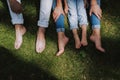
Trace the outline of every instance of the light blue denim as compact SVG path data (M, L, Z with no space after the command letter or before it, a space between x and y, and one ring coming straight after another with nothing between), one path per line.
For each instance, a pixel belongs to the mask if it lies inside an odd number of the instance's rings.
M61 14L55 23L56 25L56 31L59 32L65 32L64 21L65 18L63 14ZM54 0L52 9L54 10L56 6L56 0ZM62 0L62 1L63 1L64 0Z
M100 21L96 15L94 14L93 13L90 17L90 21L92 26L92 29L97 29L95 28L99 29L100 27ZM97 3L100 7L100 0L97 0Z
M42 27L47 28L49 24L49 20L52 6L53 2L53 0L40 0L40 10L39 15L38 26Z
M9 0L7 0L8 5L10 13L11 19L11 21L13 25L18 24L23 24L24 22L23 16L21 12L21 14L17 14L12 11L10 7ZM21 0L17 0L17 1L21 3Z
M87 14L86 13L86 9L85 9L83 0L67 0L69 10L68 13L68 18L70 26L70 28L71 30L75 28L78 28L78 24L79 26L84 25L88 25Z
M42 27L47 28L49 24L49 20L52 6L53 2L53 0L41 0L40 3L40 10L39 15L38 26ZM22 14L17 14L12 11L10 7L9 0L7 0L8 5L10 13L11 19L13 25L16 24L23 24L24 23L23 14L21 13ZM21 3L21 0L17 0L17 1Z
M39 15L38 26L41 27L47 28L49 24L49 21L52 5L54 10L55 6L56 6L56 0L41 0L40 3L40 10ZM7 0L7 1L9 8L10 13L12 20L12 24L23 24L24 22L23 16L21 12L21 14L17 14L12 11L10 7L9 0ZM64 32L65 31L64 24L64 16L61 14L57 21L55 22L56 26L56 31L59 32ZM21 3L21 0L17 0L17 1Z

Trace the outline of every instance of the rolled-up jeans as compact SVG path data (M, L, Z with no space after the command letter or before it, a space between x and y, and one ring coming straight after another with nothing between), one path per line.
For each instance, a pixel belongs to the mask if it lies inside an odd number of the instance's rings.
M64 20L65 18L63 14L61 14L55 23L56 25L56 31L59 32L65 32ZM56 0L54 0L52 10L53 8L53 12L56 6ZM62 0L62 1L63 1L64 0Z
M48 27L49 23L49 20L52 6L53 2L53 0L41 0L40 3L40 10L39 15L38 26L44 27L44 28ZM16 24L23 24L24 23L23 14L22 13L18 14L14 13L11 9L10 5L9 0L7 0L8 5L10 13L11 19L11 21L13 25ZM20 3L21 3L21 0L16 0Z
M98 18L93 12L91 16L90 15L90 20L92 27L92 29L97 29L95 28L99 29L100 27L100 19L98 19ZM97 3L100 7L100 0L97 0ZM91 7L91 6L90 5L90 7Z
M70 28L71 30L77 28L78 28L78 23L81 27L81 25L88 25L87 16L86 9L85 9L83 0L67 0L69 10L68 13L68 21L69 19Z
M47 28L49 24L49 21L52 5L54 10L56 5L56 0L41 0L40 3L40 10L39 15L38 26L41 27ZM9 0L7 0L8 5L11 17L12 24L23 24L24 23L23 14L21 13L22 14L17 14L12 11L10 7ZM61 14L60 16L55 23L56 23L56 28L57 32L61 31L65 31L64 28L64 16ZM17 1L21 3L21 0L17 0Z
M23 24L24 22L23 16L21 12L21 14L17 14L12 11L9 3L9 0L7 0L8 5L10 13L11 19L11 21L13 25L18 24ZM21 0L16 0L20 3L21 3Z

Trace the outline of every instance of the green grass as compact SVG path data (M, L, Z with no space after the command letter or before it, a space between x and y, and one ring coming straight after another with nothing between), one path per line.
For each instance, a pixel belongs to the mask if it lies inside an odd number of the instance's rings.
M55 30L55 26L51 19L49 27L46 32L46 48L43 53L39 54L38 55L35 51L35 45L36 35L38 27L37 28L38 11L36 2L32 3L33 1L31 0L32 2L24 1L24 11L25 25L27 29L27 33L25 34L23 38L24 40L22 45L20 49L16 50L14 49L15 33L14 27L12 25L10 21L10 18L7 6L4 0L1 0L0 3L0 33L0 80L120 80L120 60L119 55L120 49L120 25L120 16L118 15L112 15L114 14L107 12L110 10L103 10L103 17L101 25L102 25L101 31L103 47L106 49L106 53L101 53L95 49L94 44L90 41L89 40L89 36L91 32L91 28L88 28L88 39L89 45L86 47L79 50L74 49L74 41L72 35L70 31L67 23L65 24L66 26L66 34L70 39L70 41L66 47L64 54L59 57L56 57L55 54L57 50L57 35Z

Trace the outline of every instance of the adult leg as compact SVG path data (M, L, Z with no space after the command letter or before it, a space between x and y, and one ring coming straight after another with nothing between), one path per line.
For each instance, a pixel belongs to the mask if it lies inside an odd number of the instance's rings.
M87 24L88 26L87 17L86 10L84 5L84 1L82 0L77 0L77 9L78 17L79 25L82 29L82 36L81 41L81 45L86 46L87 46L88 42L87 44Z
M48 26L50 15L52 6L53 0L41 0L40 3L40 8L39 19L38 23L39 29L37 33L36 47L36 52L39 53L43 52L43 51L45 48L46 41L45 40L45 28L49 27Z
M79 49L81 46L80 39L77 31L78 27L78 23L77 12L77 7L76 9L77 1L75 0L67 0L68 4L69 11L68 12L68 16L70 27L71 31L72 29L73 36L75 40L75 48Z
M100 52L105 52L104 47L103 49L101 45L101 41L100 28L100 21L96 15L92 14L90 17L91 22L93 31L91 37L90 35L90 40L94 42L97 50L102 51ZM100 0L97 0L98 5L100 5Z
M22 43L22 37L26 31L25 27L23 26L23 22L24 22L22 13L18 14L14 13L11 9L10 5L9 0L7 0L8 5L10 13L12 23L15 27L16 37L15 44L14 45L15 49L19 49ZM18 2L21 2L21 0L18 0Z

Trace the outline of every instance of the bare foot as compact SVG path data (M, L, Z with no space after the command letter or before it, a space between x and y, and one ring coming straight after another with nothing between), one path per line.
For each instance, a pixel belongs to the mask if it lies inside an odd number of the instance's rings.
M75 40L75 48L78 49L81 47L81 43L79 37L76 37Z
M15 48L15 49L19 49L22 43L23 42L22 37L25 33L26 32L26 28L23 26L21 25L17 26L19 25L15 26L20 28L16 28L16 35L15 46L14 44Z
M38 53L42 53L44 51L45 47L45 36L44 31L45 33L44 29L39 29L37 36L36 45L36 52Z
M61 41L60 37L58 40L58 44L59 50L56 55L56 56L60 56L62 53L63 55L64 49L69 40L65 35L64 37Z
M83 40L82 38L81 43L82 46L87 46L88 44L87 40Z
M101 39L99 37L92 35L91 34L90 39L91 41L95 43L96 49L102 52L105 52L104 48L102 48L101 43Z

